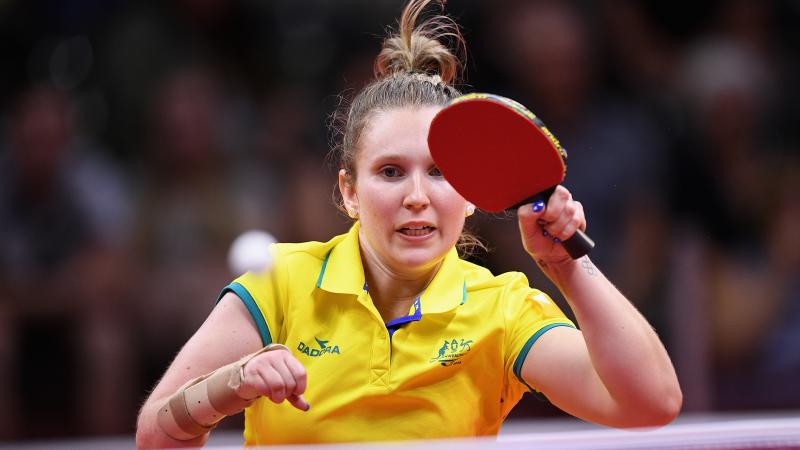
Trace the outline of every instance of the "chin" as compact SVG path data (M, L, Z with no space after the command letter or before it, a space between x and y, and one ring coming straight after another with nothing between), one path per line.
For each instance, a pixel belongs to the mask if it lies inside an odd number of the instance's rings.
M443 252L428 248L429 249L399 249L394 254L397 261L402 266L414 269L421 269L433 265L446 255L447 251Z

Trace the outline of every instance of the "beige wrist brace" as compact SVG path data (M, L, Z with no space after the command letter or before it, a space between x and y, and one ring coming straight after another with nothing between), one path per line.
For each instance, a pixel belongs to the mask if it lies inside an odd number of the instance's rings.
M205 434L215 427L217 423L225 417L238 413L258 399L258 394L241 396L239 392L244 379L244 366L253 358L265 352L275 350L289 350L286 346L279 344L270 344L257 352L250 354L235 362L222 367L209 374L190 380L173 394L159 410L157 418L158 424L166 434L177 440L189 440Z

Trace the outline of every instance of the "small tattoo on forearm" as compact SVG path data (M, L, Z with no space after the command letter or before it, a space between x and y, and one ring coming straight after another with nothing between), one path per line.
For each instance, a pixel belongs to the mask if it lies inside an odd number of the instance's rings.
M581 265L589 275L594 276L596 275L596 271L593 265L590 260L585 258L581 261Z

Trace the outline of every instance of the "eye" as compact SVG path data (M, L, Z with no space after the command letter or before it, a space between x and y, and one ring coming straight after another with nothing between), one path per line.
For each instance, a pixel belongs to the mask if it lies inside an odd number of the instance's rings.
M432 166L429 172L430 175L436 177L441 177L443 176L437 166Z
M395 178L401 175L400 171L397 167L391 166L386 166L381 169L380 172L384 177L391 178Z

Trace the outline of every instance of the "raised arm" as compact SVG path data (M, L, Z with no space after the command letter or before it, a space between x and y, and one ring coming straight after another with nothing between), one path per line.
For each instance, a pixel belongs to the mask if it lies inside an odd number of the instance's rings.
M208 431L192 439L180 440L170 437L159 424L158 417L159 411L188 381L211 373L239 361L245 356L261 350L263 346L255 323L241 300L232 293L227 293L218 303L207 319L180 351L141 409L137 424L136 441L137 448L181 448L202 446L208 438ZM287 350L259 353L245 364L242 371L243 378L237 393L247 400L263 395L278 403L287 399L298 409L309 409L301 395L306 387L305 369Z
M559 288L575 315L580 331L565 327L552 329L540 337L530 351L522 367L522 376L528 384L542 391L554 405L577 417L593 422L616 427L640 427L665 425L677 417L682 403L682 395L673 366L666 351L650 324L592 263L588 256L573 261L553 238L565 239L572 235L576 228L586 228L581 205L573 200L566 189L559 186L544 210L527 205L520 208L518 217L523 244L542 270Z

